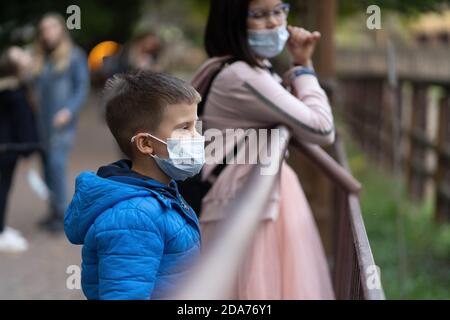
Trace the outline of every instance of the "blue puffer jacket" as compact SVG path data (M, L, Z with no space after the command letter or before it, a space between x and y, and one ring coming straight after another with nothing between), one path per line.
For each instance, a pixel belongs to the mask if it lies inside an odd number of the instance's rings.
M76 180L76 188L74 197L65 214L65 233L72 244L83 244L82 253L82 289L88 299L165 299L188 273L189 266L200 253L200 234L198 220L194 212L184 201L178 191L174 180L168 186L130 170L131 165L130 161L122 160L111 165L100 168L97 173L83 172Z

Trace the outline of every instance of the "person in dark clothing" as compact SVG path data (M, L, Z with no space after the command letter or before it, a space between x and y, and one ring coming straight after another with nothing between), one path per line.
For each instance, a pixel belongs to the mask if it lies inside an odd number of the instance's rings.
M28 246L26 240L21 236L20 232L5 226L8 194L12 184L14 173L18 159L22 156L29 156L37 145L37 131L33 113L28 98L28 91L24 81L25 72L29 67L31 63L31 58L25 51L18 47L10 47L0 56L0 252L5 251L11 252L24 251Z

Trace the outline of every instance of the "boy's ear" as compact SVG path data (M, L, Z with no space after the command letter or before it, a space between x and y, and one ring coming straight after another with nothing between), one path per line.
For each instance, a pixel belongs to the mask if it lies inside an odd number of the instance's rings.
M140 133L136 135L134 142L137 149L139 153L149 156L154 153L153 152L153 146L152 144L153 142L147 134L143 133Z

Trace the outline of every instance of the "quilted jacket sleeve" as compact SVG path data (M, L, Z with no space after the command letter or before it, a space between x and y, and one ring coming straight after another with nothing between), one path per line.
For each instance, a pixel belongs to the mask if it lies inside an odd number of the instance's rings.
M126 300L130 299L135 300L150 299L155 283L156 276L159 266L164 247L164 241L161 232L153 221L149 219L144 225L137 224L131 227L123 227L117 228L117 224L103 225L101 229L96 234L98 261L99 293L99 298L110 300L117 299ZM119 216L128 216L140 213L133 211Z

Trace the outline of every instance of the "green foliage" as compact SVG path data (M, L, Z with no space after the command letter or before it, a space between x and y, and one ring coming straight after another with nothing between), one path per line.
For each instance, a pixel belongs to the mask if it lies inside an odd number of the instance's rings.
M66 8L73 3L80 6L82 14L82 29L71 32L75 38L84 48L89 48L100 41L109 39L124 42L129 39L137 21L150 10L155 10L153 16L160 17L163 23L175 25L183 31L187 38L192 40L196 45L201 46L203 41L203 32L209 7L209 1L203 0L166 0L162 1L154 0L135 0L131 1L85 0L23 0L19 1L0 1L0 48L11 43L11 34L14 30L27 24L35 25L42 14L51 11L60 13L66 16ZM450 3L450 0L364 0L346 1L340 0L339 5L339 14L344 17L357 12L365 12L367 7L372 4L378 5L383 9L391 9L407 15L411 15L430 10L438 10L441 3ZM292 4L291 20L296 21L299 14L299 10L303 10L305 0L285 0Z
M340 15L345 16L349 15L366 10L368 6L373 5L378 5L382 9L388 9L392 10L397 11L405 15L413 15L424 12L429 11L435 10L439 10L442 4L450 4L450 0L407 0L409 1L401 0L354 0L350 1L339 1L339 11Z
M35 26L42 15L48 12L56 12L66 17L70 16L65 12L68 6L74 4L78 5L81 10L81 30L75 30L71 31L73 37L85 48L89 48L100 41L105 40L114 40L122 42L129 38L134 23L139 14L141 6L141 0L127 1L116 1L98 0L94 1L86 0L61 0L57 1L49 0L23 0L19 1L0 1L0 48L12 43L21 44L17 39L11 39L11 33L18 28L28 25Z
M389 174L369 163L360 150L347 139L346 143L349 150L349 161L354 174L363 183L363 190L361 201L364 220L375 261L381 269L382 284L388 299L450 299L450 225L441 225L436 223L433 216L433 201L429 200L419 203L414 203L409 200L402 182L393 178Z
M191 0L175 1L144 1L141 14L142 22L151 25L157 25L162 32L165 29L177 29L185 37L199 47L203 46L203 33L206 23L209 7L209 1L201 0Z

